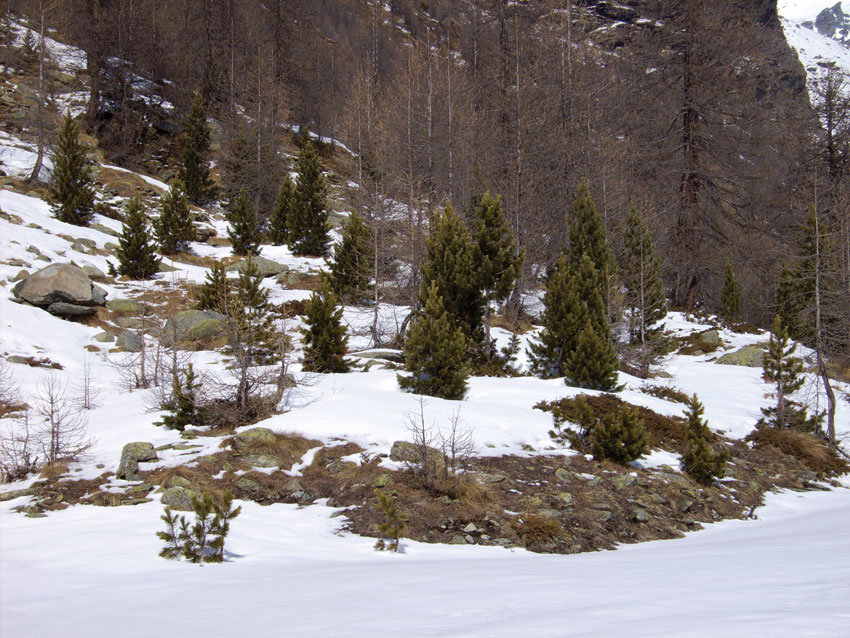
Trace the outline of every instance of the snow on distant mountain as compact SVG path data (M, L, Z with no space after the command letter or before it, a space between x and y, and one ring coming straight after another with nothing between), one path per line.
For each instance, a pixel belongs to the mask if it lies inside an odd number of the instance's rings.
M784 32L789 45L796 50L799 58L806 69L809 81L813 80L821 69L833 66L850 73L850 7L850 3L831 3L827 0L780 0L778 7Z

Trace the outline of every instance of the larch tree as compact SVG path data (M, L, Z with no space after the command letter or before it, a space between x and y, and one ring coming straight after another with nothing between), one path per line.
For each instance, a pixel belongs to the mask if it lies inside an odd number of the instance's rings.
M70 114L66 113L53 156L53 183L50 189L50 194L53 201L52 209L55 216L62 222L83 226L88 224L93 213L94 195L93 179L86 159L87 149L79 140L79 127Z

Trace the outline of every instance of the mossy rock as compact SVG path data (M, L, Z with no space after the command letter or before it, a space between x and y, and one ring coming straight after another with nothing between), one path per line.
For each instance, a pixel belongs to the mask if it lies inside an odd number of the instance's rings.
M174 510L185 511L192 511L193 507L192 502L193 498L201 498L202 494L198 491L181 487L171 487L166 489L161 498L162 504L169 507Z
M725 354L718 359L715 363L726 365L732 365L759 368L763 367L764 362L765 352L760 345L748 345L734 352Z
M262 427L256 427L241 432L236 435L233 440L233 446L236 451L240 452L255 443L275 444L277 441L277 435L270 429Z
M129 480L137 478L139 469L138 466L139 462L143 462L154 461L158 459L154 446L148 442L135 442L126 444L123 448L117 472L117 477Z
M143 305L136 301L128 299L119 298L106 301L106 308L114 313L124 315L138 315L142 313L143 309Z

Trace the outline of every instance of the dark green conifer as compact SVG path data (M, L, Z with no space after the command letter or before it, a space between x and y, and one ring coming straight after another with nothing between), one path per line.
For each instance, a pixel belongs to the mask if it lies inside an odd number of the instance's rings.
M479 286L483 290L484 306L485 355L490 358L493 348L490 336L490 323L491 303L504 301L509 297L520 274L525 257L525 251L518 252L514 235L505 215L500 196L491 194L488 190L480 199L474 198L474 224L473 239L475 250L475 259L478 270Z
M198 294L198 301L195 307L199 310L210 310L218 312L224 312L229 295L231 291L232 285L228 278L224 263L217 260L212 265L210 271L206 274L206 278Z
M159 554L160 557L171 559L176 559L183 555L183 547L180 536L181 534L181 519L182 521L182 526L186 528L185 516L177 517L170 508L166 508L164 514L160 517L166 526L165 530L156 532L157 537L165 543Z
M720 316L727 322L733 322L739 318L741 297L740 288L732 266L731 262L727 261L724 271L724 281L721 293L719 309Z
M791 404L789 397L800 389L805 381L803 374L803 363L799 358L793 357L797 344L791 341L788 332L782 323L781 318L777 315L774 320L771 334L763 365L765 379L775 384L776 405L769 408L763 408L762 411L768 423L777 428L787 428L806 420L806 408L798 408Z
M607 310L608 290L614 275L614 261L608 244L606 231L603 220L597 211L589 192L589 187L586 180L582 180L573 206L573 213L569 226L569 237L568 258L572 267L578 267L583 255L588 255L598 275L598 283L602 300Z
M201 205L213 197L215 193L215 188L210 176L208 156L210 148L210 134L206 119L206 111L203 98L200 93L196 93L193 99L190 113L185 123L185 146L183 156L183 165L179 172L179 176L184 186L186 195L189 201L197 205Z
M94 200L94 191L90 168L87 163L85 146L79 141L79 127L68 112L63 121L53 159L53 183L49 190L53 201L52 210L54 214L60 221L81 226L87 225L91 219Z
M344 230L341 242L335 246L333 260L330 265L330 284L335 293L343 300L361 304L371 288L371 278L374 262L374 256L371 244L371 233L357 211L351 213Z
M411 392L448 399L461 400L465 394L470 368L467 351L468 341L463 329L457 320L447 313L435 282L430 282L423 310L411 322L404 346L405 369L411 376L398 376L400 387Z
M183 185L178 177L172 183L170 189L162 195L161 200L162 209L159 218L153 223L162 255L172 255L186 248L187 244L195 239L195 230L188 204L188 200L183 189Z
M228 234L234 255L258 255L260 251L259 247L260 239L259 226L254 206L243 187L236 199L230 202L227 213L227 219L230 225Z
M171 413L163 417L161 424L165 426L182 432L187 425L199 425L204 421L203 410L196 402L196 392L201 386L195 375L191 362L187 368L184 381L182 385L175 378L173 392L176 402Z
M377 488L374 491L378 501L378 508L385 514L385 520L377 525L377 530L381 537L375 544L375 549L380 551L385 550L398 552L400 547L400 539L406 530L408 517L397 508L397 494L393 492L386 492ZM389 544L385 541L389 539Z
M279 189L273 211L269 221L269 239L275 245L281 245L290 243L294 235L295 229L300 227L295 187L288 173Z
M124 218L122 232L119 238L119 247L114 251L119 263L117 272L132 279L148 279L159 271L160 259L156 256L154 244L148 225L147 218L141 201L137 194L130 200Z
M791 338L800 339L806 335L802 325L801 319L805 302L805 295L794 272L783 263L776 295L776 312L786 330Z
M713 437L703 417L704 408L695 393L689 400L685 414L688 420L688 447L683 457L683 468L688 475L698 482L709 486L715 478L722 478L725 472L725 466L729 456L728 450L724 448L718 452L714 452L710 442Z
M542 328L536 341L529 344L528 354L533 372L543 378L552 378L564 376L567 358L577 339L576 326L570 322L570 310L574 302L570 302L572 278L566 254L562 254L548 279L543 300L544 307L541 319Z
M596 423L593 428L593 454L596 459L607 459L620 464L625 465L641 457L648 450L649 438L644 426L643 420L635 409L623 407L613 420Z
M484 304L478 283L478 275L474 247L468 230L449 202L442 213L438 213L432 221L431 231L426 241L426 257L421 269L422 286L419 293L419 303L424 306L430 293L430 286L434 284L447 314L457 320L462 328L465 336L473 343L480 343L483 336L482 325Z
M297 175L295 188L297 204L299 208L298 216L300 222L298 226L289 225L294 240L291 246L296 255L321 256L326 254L329 238L328 234L327 185L323 174L319 157L309 137L304 143L297 159Z
M610 391L616 390L618 386L617 355L608 333L597 334L589 318L579 335L575 350L571 352L566 363L566 381L570 385L587 389Z
M308 303L304 320L306 326L302 330L304 349L303 370L313 372L337 373L348 372L350 367L344 357L346 353L348 339L345 328L342 323L343 310L336 295L331 289L327 281L323 281L319 288L313 292Z

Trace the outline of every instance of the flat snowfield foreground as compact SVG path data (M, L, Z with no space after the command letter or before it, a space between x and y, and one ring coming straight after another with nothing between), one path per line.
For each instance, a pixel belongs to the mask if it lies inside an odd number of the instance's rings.
M200 566L156 558L158 543L153 534L161 508L155 504L109 509L76 506L38 520L8 513L9 503L3 503L1 632L2 638L150 636L325 636L557 637L562 636L849 636L850 624L850 490L841 488L828 492L770 494L757 520L721 522L681 539L625 546L615 551L568 556L539 555L502 549L406 543L402 556L373 552L370 540L336 532L340 518L330 518L332 508L279 505L263 508L250 502L232 527L230 563Z

